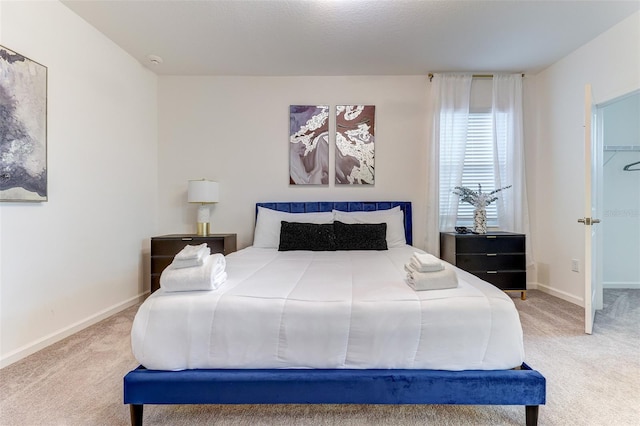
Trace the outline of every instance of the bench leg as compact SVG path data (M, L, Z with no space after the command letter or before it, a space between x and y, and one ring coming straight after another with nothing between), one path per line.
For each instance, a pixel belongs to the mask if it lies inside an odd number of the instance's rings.
M134 426L142 426L143 424L143 405L141 404L130 404L131 425Z
M538 423L538 418L539 406L535 405L537 406L526 406L526 426L536 426Z

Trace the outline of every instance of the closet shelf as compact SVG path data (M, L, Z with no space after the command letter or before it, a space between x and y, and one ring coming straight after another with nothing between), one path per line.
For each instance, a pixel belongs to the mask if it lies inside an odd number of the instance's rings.
M640 145L604 145L604 151L610 151L621 152L625 151L630 152L636 152L636 151L640 152Z

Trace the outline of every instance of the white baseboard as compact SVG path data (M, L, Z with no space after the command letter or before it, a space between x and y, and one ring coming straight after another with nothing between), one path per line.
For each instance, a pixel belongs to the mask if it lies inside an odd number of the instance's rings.
M527 282L527 290L536 289L559 298L584 308L584 302L583 298L580 298L573 295L536 282ZM603 282L603 289L640 289L640 283L636 282Z
M148 294L148 292L139 295L105 309L83 320L77 322L26 345L23 346L5 355L0 358L0 369L16 362L36 352L61 340L71 335L103 320L119 312L144 300Z
M603 288L606 289L610 288L611 289L640 289L640 282L603 282Z
M531 282L527 282L527 289L536 289L569 302L579 306L584 307L584 299L580 297L580 298L568 293L553 288L539 283Z

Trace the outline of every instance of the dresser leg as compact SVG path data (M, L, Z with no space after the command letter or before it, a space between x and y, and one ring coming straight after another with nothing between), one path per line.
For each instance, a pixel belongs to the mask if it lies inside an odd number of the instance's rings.
M522 291L521 294L521 300L526 300L526 291Z

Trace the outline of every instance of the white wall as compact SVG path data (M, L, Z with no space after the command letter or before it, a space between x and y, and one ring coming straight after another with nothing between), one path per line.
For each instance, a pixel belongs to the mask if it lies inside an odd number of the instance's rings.
M389 200L412 201L414 212L414 244L423 247L425 235L426 180L429 161L426 150L426 130L428 78L424 76L400 77L159 77L159 232L164 233L195 232L196 207L186 203L186 191L188 179L210 178L220 183L221 201L212 207L212 232L237 232L239 249L252 243L256 201L359 200ZM289 148L288 137L289 105L326 104L331 106L331 133L335 127L335 104L369 103L376 106L375 186L335 185L330 177L330 186L289 186ZM334 138L332 133L330 141L330 176L333 176Z
M0 203L0 365L6 365L111 313L136 302L148 283L143 278L143 253L156 226L157 176L157 77L58 1L38 2L4 2L0 3L0 44L48 66L48 203Z
M640 87L640 12L633 15L591 41L536 76L534 86L537 96L534 116L525 117L526 121L538 123L535 129L527 128L525 137L536 146L526 152L534 152L535 156L530 161L535 171L535 183L531 206L533 212L534 252L537 262L537 287L580 305L584 305L584 272L571 272L571 259L578 259L584 266L584 227L575 221L584 215L584 158L583 154L584 134L584 87L588 82L592 85L594 101L598 103L632 91Z

